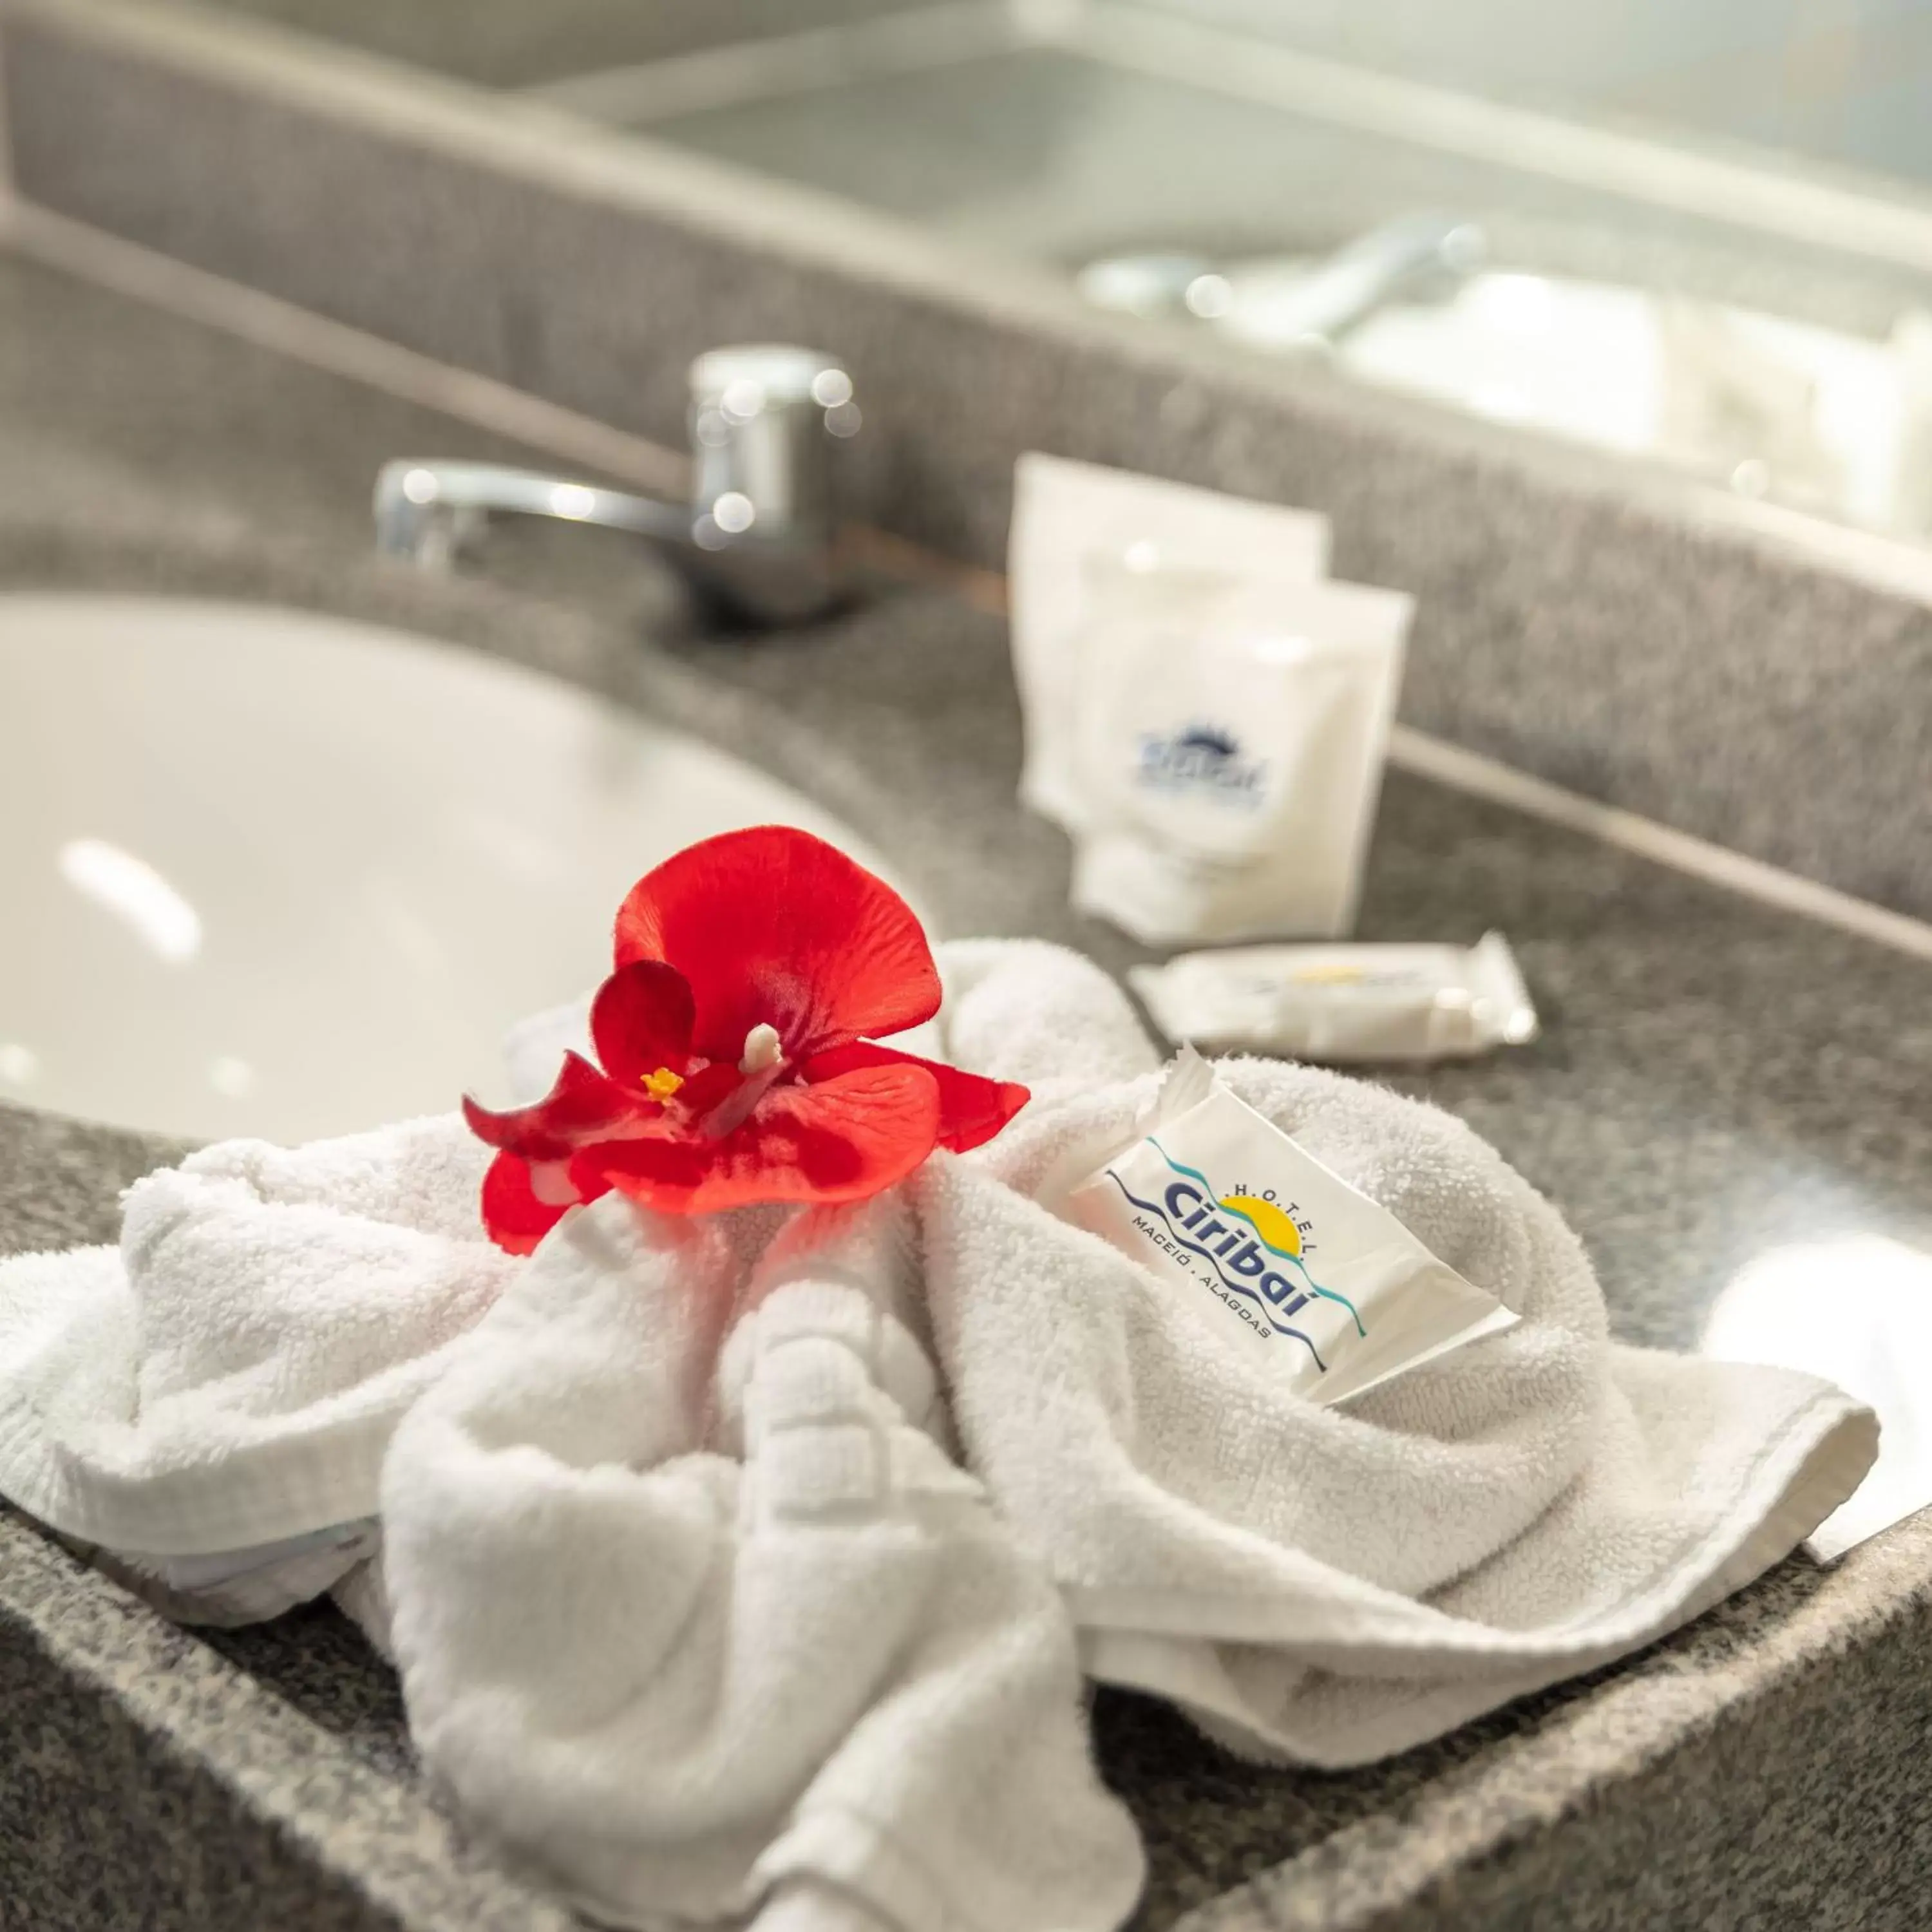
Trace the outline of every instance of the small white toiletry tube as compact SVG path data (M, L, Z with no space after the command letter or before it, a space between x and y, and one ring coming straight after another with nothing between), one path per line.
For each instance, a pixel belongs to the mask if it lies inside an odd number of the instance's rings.
M1035 452L1018 459L1008 560L1012 658L1028 723L1021 798L1028 806L1077 832L1088 820L1084 799L1074 770L1076 721L1084 696L1075 646L1086 624L1090 593L1087 566L1094 556L1156 555L1168 565L1303 581L1321 579L1328 566L1329 526L1324 517L1131 472Z
M1504 1044L1525 1044L1537 1037L1539 1022L1514 955L1503 934L1492 930L1472 947L1435 944L1352 944L1247 947L1183 955L1161 965L1131 968L1127 977L1162 1034L1212 1051L1252 1051L1328 1064L1425 1063L1476 1057Z
M1145 553L1090 560L1087 622L1077 648L1073 770L1084 808L1076 833L1074 903L1153 946L1344 936L1352 930L1414 603L1406 594L1356 586L1182 568Z

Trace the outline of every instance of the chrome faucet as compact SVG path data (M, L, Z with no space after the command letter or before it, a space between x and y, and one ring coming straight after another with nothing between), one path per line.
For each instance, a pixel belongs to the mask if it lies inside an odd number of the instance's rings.
M1480 265L1486 246L1480 227L1469 220L1423 213L1402 217L1366 232L1325 257L1298 262L1257 260L1222 268L1190 254L1165 254L1112 257L1090 263L1078 275L1080 291L1094 304L1148 316L1188 316L1228 326L1248 340L1286 350L1329 346L1388 304L1412 294L1458 283Z
M784 344L719 347L697 358L689 370L692 486L688 502L680 504L531 470L480 464L401 458L384 465L376 484L374 509L378 548L430 569L447 568L479 538L493 512L535 515L632 532L651 541L706 595L737 618L765 624L802 622L834 608L844 592L836 550L836 450L861 426L851 379L839 362L818 352Z

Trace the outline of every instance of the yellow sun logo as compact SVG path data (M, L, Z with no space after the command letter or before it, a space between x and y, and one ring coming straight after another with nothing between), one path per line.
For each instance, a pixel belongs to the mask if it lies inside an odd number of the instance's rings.
M1301 1252L1301 1238L1299 1229L1286 1212L1276 1204L1249 1195L1236 1194L1226 1198L1219 1204L1244 1216L1252 1224L1264 1242L1278 1251L1298 1258Z

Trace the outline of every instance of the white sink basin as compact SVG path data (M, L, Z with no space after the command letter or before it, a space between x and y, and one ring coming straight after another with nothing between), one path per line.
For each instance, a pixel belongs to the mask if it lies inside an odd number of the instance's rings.
M626 888L656 861L693 840L742 824L788 821L832 838L877 869L878 859L804 798L742 763L556 680L424 640L289 610L183 601L50 595L0 597L0 1099L172 1135L303 1138L450 1107L466 1088L501 1094L502 1032L515 1019L586 989L608 969L610 923Z

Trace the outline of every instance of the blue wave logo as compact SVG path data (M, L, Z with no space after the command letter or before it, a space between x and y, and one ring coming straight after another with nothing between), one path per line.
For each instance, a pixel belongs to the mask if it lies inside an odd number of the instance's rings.
M1138 779L1143 786L1165 791L1198 790L1228 803L1252 809L1258 805L1268 768L1266 760L1244 758L1239 740L1224 727L1196 722L1170 734L1144 734L1139 742Z
M1298 1340L1307 1348L1319 1372L1325 1373L1327 1366L1310 1336L1287 1322L1266 1297L1262 1282L1252 1282L1230 1276L1213 1250L1190 1237L1161 1204L1142 1199L1132 1192L1111 1168L1106 1172L1132 1207L1156 1219L1177 1245L1208 1262L1222 1286L1229 1292L1254 1304L1274 1333ZM1281 1282L1278 1274L1265 1279Z
M1333 1301L1346 1310L1359 1336L1366 1330L1352 1302L1316 1282L1302 1256L1270 1238L1253 1214L1223 1198L1200 1171L1176 1160L1151 1136L1148 1141L1175 1177L1156 1202L1136 1196L1112 1167L1106 1171L1130 1207L1157 1222L1175 1248L1206 1262L1228 1298L1238 1298L1258 1312L1270 1333L1300 1342L1324 1375L1328 1367L1312 1337L1290 1319L1318 1298Z
M1222 1197L1202 1172L1175 1160L1155 1137L1150 1136L1148 1141L1174 1172L1198 1184L1217 1211L1244 1222L1251 1230L1256 1242L1270 1255L1294 1267L1311 1294L1335 1302L1346 1310L1360 1336L1366 1337L1366 1328L1353 1304L1348 1298L1318 1284L1312 1276L1302 1256L1272 1243L1252 1214Z

